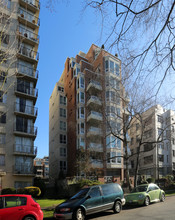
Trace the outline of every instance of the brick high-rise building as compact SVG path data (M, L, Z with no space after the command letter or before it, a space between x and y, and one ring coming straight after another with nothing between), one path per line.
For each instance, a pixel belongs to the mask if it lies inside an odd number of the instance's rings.
M0 36L1 40L0 49L0 116L0 184L1 188L10 187L23 187L31 185L34 177L33 170L33 161L37 153L37 148L33 145L37 134L37 128L34 126L37 115L37 109L35 106L38 94L36 87L38 76L37 66L39 58L38 50L39 40L38 32L39 30L40 22L39 18L40 4L39 0L2 0L0 4Z
M123 179L124 168L122 155L123 153L123 143L111 133L111 129L119 134L122 126L122 121L120 117L123 111L123 90L121 83L121 62L118 57L113 55L93 44L87 53L79 52L75 58L66 58L65 67L60 80L56 84L49 101L49 153L50 181L58 178L60 170L63 170L67 176L82 175L87 171L89 175L108 176L118 176ZM84 160L85 170L82 166ZM79 152L85 152L84 155ZM86 159L81 158L82 155Z

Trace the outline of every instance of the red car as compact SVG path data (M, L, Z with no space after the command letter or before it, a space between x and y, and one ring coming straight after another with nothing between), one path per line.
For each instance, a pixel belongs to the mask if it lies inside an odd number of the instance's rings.
M29 195L25 195L21 194L22 195L16 194L14 195L0 195L0 220L43 220L43 212L42 212L39 204L35 202L33 198Z

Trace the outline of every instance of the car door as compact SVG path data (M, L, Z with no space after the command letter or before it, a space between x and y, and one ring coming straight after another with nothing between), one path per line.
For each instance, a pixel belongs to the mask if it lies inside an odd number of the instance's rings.
M155 200L159 200L160 198L160 188L156 185L154 185L155 196Z
M19 197L15 196L7 196L2 197L3 199L3 208L0 212L0 220L20 220L21 218L21 216L23 216L25 211L25 207L22 205L21 204L19 200Z
M115 190L115 185L113 184L105 184L101 186L102 190L103 198L102 196L104 205L104 210L111 209L113 207L115 199L118 198L116 197L120 195L119 194L117 190L117 187Z
M96 186L96 187L91 188L87 196L88 196L88 198L84 203L83 205L87 208L86 209L87 214L90 214L98 212L102 210L103 203L102 198L101 191L99 187L100 186Z

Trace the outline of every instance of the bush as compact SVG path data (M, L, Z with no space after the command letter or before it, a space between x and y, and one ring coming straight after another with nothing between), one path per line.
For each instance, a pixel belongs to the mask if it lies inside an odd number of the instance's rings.
M149 183L155 183L155 178L151 177L152 178L148 178L146 181Z
M79 184L80 188L84 187L85 186L90 186L102 184L104 183L100 183L102 182L95 180L97 181L93 181L88 179L84 179L80 180L76 183Z
M29 187L25 187L24 189L26 190L26 194L30 195L35 198L40 196L41 192L40 188L38 187L31 186Z
M17 190L17 194L27 194L27 190L24 188L18 188Z
M6 188L2 189L1 193L2 195L9 194L16 194L16 189L14 188Z

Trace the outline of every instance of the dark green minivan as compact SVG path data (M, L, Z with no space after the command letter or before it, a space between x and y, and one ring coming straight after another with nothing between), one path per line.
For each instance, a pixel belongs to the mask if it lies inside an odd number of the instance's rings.
M110 184L98 185L89 187L81 189L78 193L65 202L59 205L55 208L54 217L57 219L69 219L80 220L84 220L85 216L91 214L95 213L112 209L115 213L119 213L123 207L121 206L125 204L124 194L123 196L123 191L120 185L116 183L108 183Z

